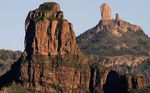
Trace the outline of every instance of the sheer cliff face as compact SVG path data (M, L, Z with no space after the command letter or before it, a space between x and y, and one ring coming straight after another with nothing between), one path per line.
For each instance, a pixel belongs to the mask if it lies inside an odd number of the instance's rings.
M115 69L115 67L118 69L120 65L120 69L128 60L127 66L125 65L124 69L129 69L128 64L129 66L133 65L133 67L137 65L136 63L142 63L137 61L135 56L134 58L128 57L124 58L124 56L120 58L117 57L115 58L108 57L102 61L94 62L88 58L81 52L76 43L75 34L73 30L72 24L67 21L64 17L63 13L60 9L59 4L52 2L42 4L38 9L30 11L26 19L25 26L25 50L22 54L18 61L13 64L10 71L0 77L0 89L7 85L11 85L14 81L19 85L23 86L23 88L29 90L33 93L89 93L87 92L94 93L100 93L104 91L104 93L126 93L130 89L134 88L139 88L143 87L144 81L142 76L136 77L131 76L126 73L120 74L121 71ZM94 28L86 33L88 33L87 35L79 36L80 39L77 39L80 46L82 50L87 48L80 45L85 45L90 44L88 45L89 49L94 44L89 41L95 42L91 40L97 40L97 36L96 38L95 35L100 37L102 40L106 32L113 33L109 36L114 35L114 37L121 37L125 33L132 32L136 32L141 33L140 28L137 26L131 25L126 22L122 21L118 15L115 20L111 20L111 10L106 3L101 6L102 14L102 19L98 25ZM142 57L138 59L144 61L147 57ZM106 40L108 47L112 42ZM124 28L124 25L127 25L123 31L118 29ZM118 61L118 59L122 61L120 64ZM92 48L89 50L95 52ZM101 45L96 47L101 48ZM92 54L88 52L84 53ZM86 42L84 44L83 40Z
M59 4L51 2L49 3L45 3L41 5L38 9L31 11L28 15L26 19L25 28L26 33L25 38L25 51L22 58L20 72L20 78L25 88L34 89L36 93L44 92L45 93L75 93L84 92L88 90L90 78L90 69L88 60L80 51L76 43L76 38L75 33L74 33L72 24L67 21L64 17L63 13L60 9L60 8Z
M85 68L80 67L83 62L88 63L85 59L84 61L84 57L82 54L79 50L76 43L76 38L75 33L74 33L72 24L67 21L64 17L63 13L60 9L60 8L59 4L51 2L49 3L45 3L39 6L39 8L30 12L28 15L26 19L25 26L26 35L25 36L25 48L24 57L22 61L20 72L21 81L23 82L24 87L28 88L32 87L34 88L36 92L40 92L53 93L55 92L60 93L64 92L68 93L72 93L73 92L78 93L78 91L84 91L88 88L90 76L90 74L87 70L86 72ZM87 63L87 67L86 69L90 69ZM79 88L82 84L83 88Z
M60 9L60 8L59 4L53 3L45 3L41 5L40 5L38 9L31 11L26 19L25 26L26 33L25 38L25 51L30 55L34 54L49 55L57 55L72 54L76 54L76 53L78 50L76 43L76 39L75 33L74 33L72 24L67 21L64 17L63 13Z
M76 43L76 38L75 33L74 33L72 24L70 23L65 19L62 11L60 11L60 7L59 4L52 2L48 2L39 6L39 8L30 12L29 13L26 19L25 24L25 50L19 60L16 62L11 66L11 70L7 72L7 73L0 77L0 88L1 88L7 85L11 85L14 81L18 83L24 87L26 89L31 90L32 93L84 93L89 89L90 75L90 68L89 59L82 53L80 51Z

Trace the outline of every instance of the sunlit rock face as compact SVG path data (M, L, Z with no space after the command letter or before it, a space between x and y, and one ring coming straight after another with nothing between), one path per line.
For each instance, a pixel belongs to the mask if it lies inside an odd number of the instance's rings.
M29 90L33 93L87 93L85 92L89 89L90 75L90 68L89 59L81 52L76 43L76 38L75 34L73 30L73 25L66 19L64 19L64 17L63 13L60 9L60 5L56 3L52 2L46 2L48 3L41 4L38 9L29 12L25 22L25 49L18 61L14 63L11 67L11 70L9 71L1 77L0 78L0 88L1 88L7 85L11 85L14 81L15 82L23 87L24 89Z
M25 93L90 93L127 93L131 89L135 88L135 89L144 87L144 79L146 78L141 75L133 72L138 72L137 66L148 60L147 56L140 56L128 55L132 53L135 54L141 53L139 46L144 47L134 38L140 37L137 39L145 38L142 42L146 40L149 41L146 37L142 30L139 26L133 25L127 22L122 20L117 13L115 20L111 18L111 11L110 7L106 4L102 4L101 8L102 14L102 20L100 20L99 24L94 27L78 37L77 40L80 47L83 52L88 55L93 57L93 60L87 57L81 52L76 43L76 37L73 28L72 24L64 18L64 15L60 8L59 4L52 2L48 2L43 4L42 4L36 9L30 12L27 17L25 23L25 50L22 54L18 61L13 64L10 71L0 77L0 88L11 85L15 82L20 86L21 86L25 89L31 91ZM148 70L146 73L147 77L149 75ZM135 47L138 45L138 52ZM145 63L144 67L148 65ZM148 48L148 46L144 48Z
M100 89L100 87L104 89L104 93L125 93L129 90L135 88L142 88L146 82L145 83L144 79L149 82L149 79L147 78L149 70L143 66L146 66L146 64L149 64L150 44L150 39L144 32L140 26L133 24L130 23L126 21L117 13L116 14L115 18L112 18L112 13L111 8L105 3L100 6L101 14L101 18L98 24L92 28L89 29L77 37L77 42L79 46L81 51L86 54L90 57L94 59L100 64L109 69L105 69L103 73L101 75L99 69L92 69L92 70L94 74L92 74L93 78L92 77L93 81L91 86L91 90L94 89ZM140 74L142 76L132 77L137 75L142 72L142 75ZM109 75L111 69L116 72L114 72ZM143 67L138 67L140 65ZM97 77L102 77L100 78L95 78ZM124 85L126 86L121 86Z
M98 24L92 28L89 29L83 33L78 36L77 39L78 46L80 47L81 51L88 55L95 57L106 56L112 56L129 55L127 54L136 55L149 55L150 51L150 38L146 35L141 27L137 25L133 24L130 23L121 18L119 14L117 12L115 18L112 18L111 15L111 8L105 3L100 6L101 12L101 18Z
M76 38L75 34L73 30L73 26L68 20L64 19L64 17L63 13L60 9L60 8L59 4L52 2L49 3L45 3L39 6L39 8L34 10L29 13L27 18L26 19L25 28L26 32L25 39L25 50L24 54L27 54L26 58L22 58L27 60L26 61L25 63L21 64L21 80L26 89L31 87L34 88L36 92L38 92L47 91L44 93L73 93L84 92L88 89L90 76L90 69L88 65L88 60L80 51L76 43ZM84 64L84 62L87 67L86 68L82 68L82 64Z
M30 55L34 54L49 55L57 55L72 54L76 54L76 53L78 50L76 43L76 39L72 24L64 18L63 12L60 9L60 8L59 4L51 2L52 3L45 3L39 6L39 8L30 12L29 13L27 18L26 19L25 28L26 32L25 39L25 51Z
M100 6L102 20L106 21L107 20L111 20L112 19L111 14L111 8L108 6L110 5L108 5L105 3Z

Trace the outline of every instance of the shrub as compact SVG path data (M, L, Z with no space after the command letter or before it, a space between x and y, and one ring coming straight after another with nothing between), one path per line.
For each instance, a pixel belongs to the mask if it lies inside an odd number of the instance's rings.
M15 84L11 85L8 89L8 93L30 93L22 87L18 86Z
M133 89L128 92L130 93L150 93L150 88L144 88L140 89Z

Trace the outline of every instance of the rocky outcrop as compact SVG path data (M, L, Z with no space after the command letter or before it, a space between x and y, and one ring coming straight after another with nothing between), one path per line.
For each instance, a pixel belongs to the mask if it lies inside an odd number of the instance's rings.
M102 18L96 26L86 31L82 34L77 37L77 42L82 52L86 54L95 57L108 56L112 56L129 55L149 55L150 49L150 38L143 32L142 28L136 25L135 25L123 20L117 12L116 17L115 19L111 18L111 8L106 4L102 4L101 7L101 16Z
M109 4L108 6L105 2L104 4L102 4L100 8L101 12L101 16L103 21L112 20L111 15L111 8L109 6Z
M60 8L59 4L52 2L46 2L48 3L41 4L39 8L29 12L29 13L26 19L25 26L25 50L19 60L16 62L11 66L11 70L9 71L1 77L0 78L0 88L1 88L7 85L10 85L14 82L22 86L26 89L30 90L33 93L80 93L78 92L84 93L88 91L89 90L90 72L90 63L88 58L82 53L80 51L76 43L76 38L75 33L74 33L72 24L64 18L63 12L60 9ZM12 77L10 76L13 75Z
M14 63L9 71L0 77L0 88L7 86L11 86L15 82L19 86L23 87L24 89L28 90L32 93L88 93L86 92L94 93L98 93L102 92L107 93L127 93L128 90L132 88L142 88L144 84L144 80L143 76L135 77L128 75L130 70L127 71L126 69L130 69L130 67L135 67L139 63L140 63L148 58L144 56L142 57L119 56L117 57L104 57L98 58L98 57L102 55L96 56L95 57L95 53L93 58L97 58L96 60L92 60L88 58L81 52L76 43L75 33L74 33L72 24L64 18L64 15L60 8L59 4L52 2L46 2L48 3L41 4L37 10L30 11L26 19L25 26L25 49L18 61ZM102 19L99 24L92 30L96 29L96 33L94 32L94 35L101 37L106 34L107 37L112 35L118 38L123 36L123 32L124 33L132 32L130 33L132 34L136 32L141 35L142 31L138 26L131 25L123 20L117 15L115 20L111 20L111 10L109 6L105 4L101 5L102 15ZM104 40L105 43L107 43L107 46L112 46L109 44L117 45L117 49L121 49L121 47L129 48L125 43L120 47L120 43L114 44L115 43L108 40ZM94 40L99 41L94 36L89 36L85 41L94 37L88 48L96 42ZM124 25L127 24L127 31L121 31L118 29L122 29L122 25ZM92 50L97 48L93 48L89 51L96 52ZM86 46L80 49L85 49L88 47ZM96 50L98 53L104 53L100 51ZM104 49L109 49L103 45ZM101 49L101 46L95 46ZM113 34L107 34L107 33L111 32ZM132 27L133 28L137 31L133 31ZM93 33L89 31L92 35ZM81 42L83 41L81 38ZM108 48L111 49L111 47Z
M73 93L84 92L87 90L88 90L90 75L89 71L90 69L88 65L83 65L87 67L79 67L81 66L80 63L77 63L75 62L80 61L70 57L72 57L73 56L68 56L68 59L67 56L63 58L59 56L51 57L52 58L46 57L33 56L31 61L24 61L24 62L21 66L21 80L23 84L23 86L27 89L34 89L34 92L37 93L43 92L46 93L68 93Z
M143 75L136 72L129 71L127 72L128 71L123 71L123 69L127 70L132 69L134 68L130 67L132 68L129 67L125 68L126 67L122 66L115 68L115 66L113 67L107 67L99 63L95 63L97 64L92 64L91 67L91 71L90 84L89 88L92 93L101 93L103 91L105 93L126 93L131 90L134 89L141 89L145 87L145 77L143 77Z
M107 76L107 78L105 84L103 85L104 93L128 93L128 91L130 91L132 89L140 89L144 87L144 78L141 76L133 74L136 76L134 76L130 74L121 74L114 70L110 70Z
M27 17L26 22L25 29L26 27L25 44L25 48L24 57L21 65L20 72L20 77L24 87L28 89L33 88L34 88L35 92L39 92L52 93L56 92L57 93L73 93L84 92L88 89L90 76L88 60L80 51L76 43L76 37L71 23L65 19L62 11L60 11L60 7L59 4L51 2L52 3L46 3L42 4L39 8L30 12ZM82 65L86 66L86 68L82 66Z
M150 58L147 56L140 56L128 55L124 55L122 56L118 56L110 57L106 57L98 61L102 63L100 64L102 64L109 68L110 67L117 66L118 65L122 65L126 64L127 66L132 68L137 67L137 65L142 63L146 61L146 60Z
M139 89L143 88L145 83L144 82L144 77L143 76L135 75L137 76L126 75L127 80L128 84L127 82L128 86L128 90L133 89Z
M26 51L28 55L36 54L47 55L59 55L72 54L76 54L76 51L77 53L79 49L77 47L75 38L75 33L74 33L72 24L70 23L65 19L63 19L64 17L63 13L60 9L60 8L59 4L55 3L45 3L41 5L40 6L38 9L31 11L26 19L25 27L26 32L25 41L25 51Z
M86 54L90 57L97 61L97 63L105 67L106 68L104 72L105 73L101 73L100 74L101 70L95 68L91 70L94 72L90 75L93 76L91 86L91 90L97 91L101 91L98 89L103 89L105 93L127 93L128 90L135 88L142 88L145 84L145 78L147 82L150 79L146 79L148 71L144 65L142 68L138 68L139 63L141 65L145 63L149 58L150 44L150 38L143 32L142 28L136 25L130 23L123 20L117 12L115 19L114 17L114 20L111 16L111 8L105 3L101 5L101 18L102 18L96 26L86 31L82 34L77 37L77 42L82 52ZM133 77L138 75L140 72L141 76L137 77ZM99 78L96 77L101 77ZM100 83L97 82L102 82Z

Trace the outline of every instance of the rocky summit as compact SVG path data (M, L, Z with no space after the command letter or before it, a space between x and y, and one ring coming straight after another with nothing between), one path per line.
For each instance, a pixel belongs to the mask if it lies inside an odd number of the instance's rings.
M101 8L100 6L102 20L112 20L111 15L111 8L105 3L101 5Z
M86 31L77 37L77 42L82 52L96 61L96 63L103 65L105 68L105 71L103 75L104 78L106 74L107 80L106 78L102 80L103 81L103 89L104 93L127 93L126 89L126 87L128 91L133 88L141 88L147 84L149 84L145 86L150 86L149 78L148 74L150 71L146 68L144 66L148 67L150 62L149 58L150 48L150 39L144 32L142 28L136 25L135 25L123 20L118 13L116 13L116 17L112 19L112 12L110 6L105 3L100 6L101 14L101 18L102 18L96 26ZM135 80L138 87L135 87L134 79L132 79L136 77L140 78L143 80L137 79ZM96 84L93 90L97 91ZM139 82L138 80L140 80L140 84ZM110 75L108 73L109 71ZM126 81L125 79L126 76ZM107 82L108 79L108 84ZM124 83L127 82L129 83Z
M72 25L68 20L64 19L64 16L63 11L60 10L60 8L59 4L55 3L45 3L41 5L40 4L39 8L33 11L29 12L27 19L26 17L25 26L26 35L25 38L25 53L26 51L28 55L36 54L43 55L58 55L73 54L77 54L75 53L79 50L76 44L76 42L75 38L76 38L75 34L73 30L73 26Z
M143 31L139 26L133 25L127 22L122 20L120 16L117 13L115 20L111 16L111 8L105 3L101 5L100 9L102 18L97 26L89 30L77 37L77 42L76 44L76 37L73 29L73 25L65 18L63 12L60 8L60 5L54 2L47 2L40 5L36 10L30 11L25 21L25 49L21 56L17 61L13 63L9 71L0 76L0 92L5 93L128 93L132 93L131 90L138 90L142 89L146 86L150 85L149 72L150 72L149 68L150 64L149 53L149 37L145 35ZM77 44L77 43L79 44L79 48Z
M101 12L102 18L96 26L86 31L82 34L77 37L77 42L82 52L83 52L86 54L93 56L109 56L126 55L130 54L133 55L149 55L150 51L150 39L144 32L141 27L138 26L125 21L122 19L121 18L117 12L115 19L111 18L111 8L106 4L102 4L101 7Z
M14 63L11 67L11 70L6 73L0 77L0 88L4 88L7 86L13 86L14 83L26 90L30 90L26 93L30 92L33 93L77 93L81 92L84 93L89 90L90 74L90 63L87 57L82 53L80 51L76 43L76 37L73 29L73 25L66 19L64 19L64 16L63 11L60 10L60 5L54 2L46 2L48 3L41 4L38 9L29 12L25 22L25 49L18 61Z

